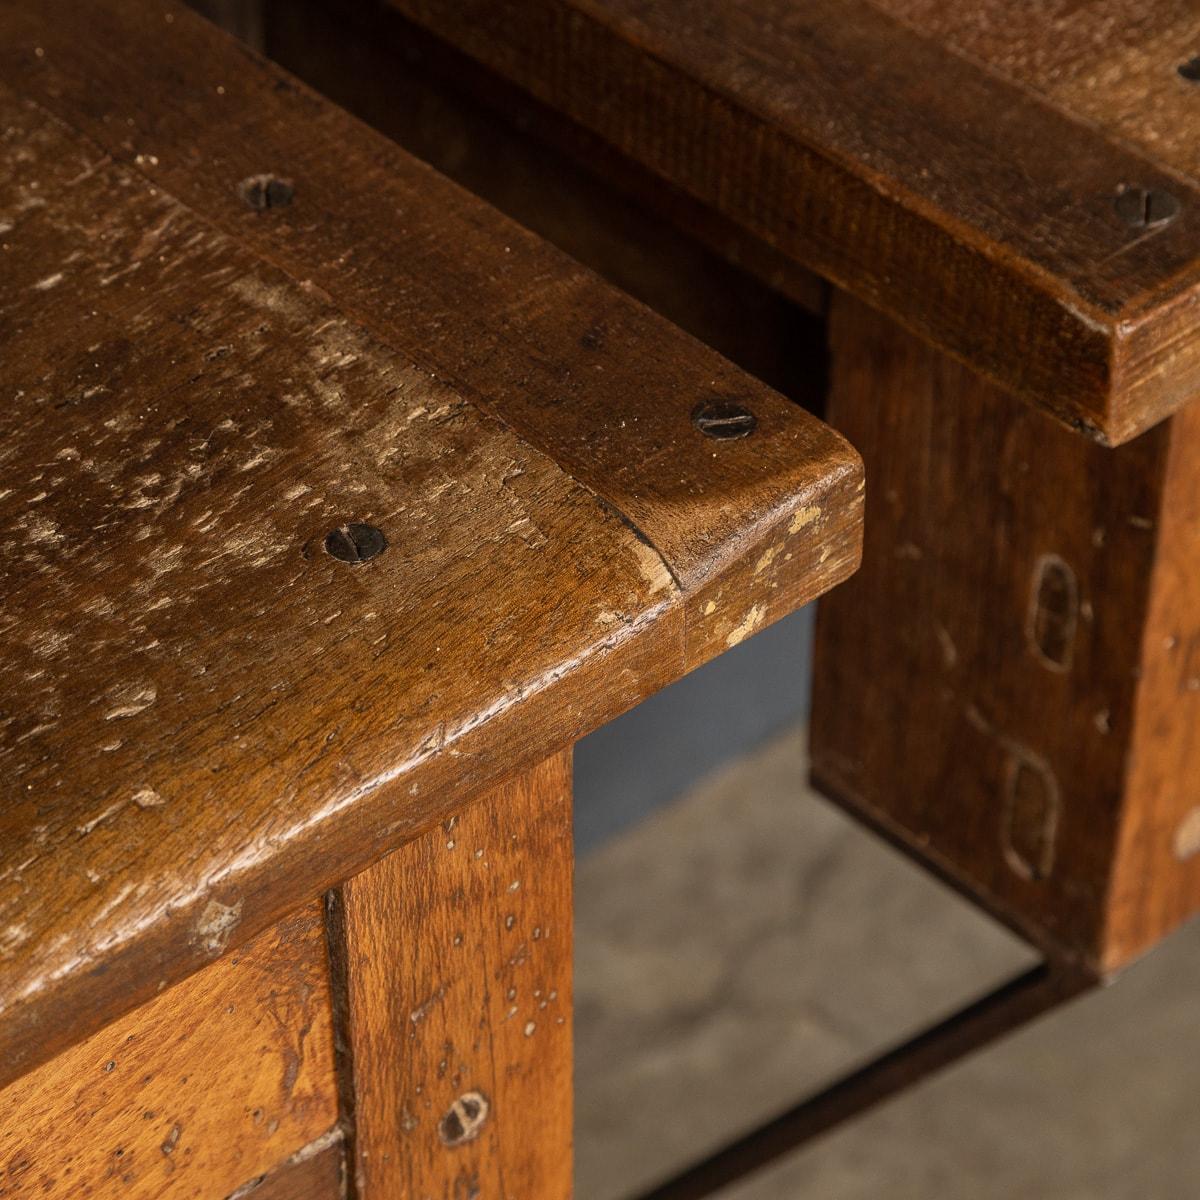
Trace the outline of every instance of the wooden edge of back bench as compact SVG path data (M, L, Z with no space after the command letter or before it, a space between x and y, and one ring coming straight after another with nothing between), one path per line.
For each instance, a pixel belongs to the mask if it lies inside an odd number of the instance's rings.
M18 1076L430 827L487 787L542 758L845 578L859 563L863 482L860 458L838 435L174 4L57 0L8 6L0 14L0 102L8 137L0 147L0 214L12 352L1 369L15 402L3 426L9 462L0 528L14 556L6 573L4 788L0 878L0 1084ZM385 550L353 566L326 552L326 534L355 520L383 531ZM705 404L735 405L758 422L751 436L725 441L703 436L692 415Z
M710 0L687 12L625 0L386 0L390 7L768 245L870 303L985 376L1088 436L1111 446L1125 442L1180 408L1200 392L1200 341L1195 313L1200 296L1200 185L1148 154L861 0L787 10L766 0L745 6ZM1181 206L1176 220L1148 229L1130 229L1117 213L1116 198L1130 188L1169 192Z

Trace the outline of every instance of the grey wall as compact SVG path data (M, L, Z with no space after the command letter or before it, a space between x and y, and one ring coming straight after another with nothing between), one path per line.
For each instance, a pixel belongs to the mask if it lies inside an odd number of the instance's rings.
M807 716L814 606L809 606L763 631L579 742L575 752L575 833L577 853L582 854L669 801L714 768L754 747L782 727Z

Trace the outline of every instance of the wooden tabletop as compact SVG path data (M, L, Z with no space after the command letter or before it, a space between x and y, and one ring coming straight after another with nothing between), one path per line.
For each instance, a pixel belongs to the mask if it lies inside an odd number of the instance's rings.
M807 0L387 0L397 9L720 214L938 343L977 370L1101 441L1122 443L1188 402L1200 387L1200 148L1200 11L1184 0L1151 5L1061 0Z
M845 577L858 563L862 464L842 438L176 5L135 0L32 0L0 9L0 377L6 402L0 424L0 1084L179 978L443 817L467 795L560 747ZM698 410L743 431L745 411L757 422L749 437L713 438L696 426Z

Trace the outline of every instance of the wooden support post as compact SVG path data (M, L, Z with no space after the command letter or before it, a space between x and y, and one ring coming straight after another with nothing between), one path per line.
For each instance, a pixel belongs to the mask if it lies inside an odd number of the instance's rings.
M349 881L330 901L331 928L342 1007L344 1106L351 1110L358 1200L421 1200L425 1197L565 1200L571 1192L572 1077L571 974L572 861L569 750L554 756Z
M832 316L831 421L862 451L869 475L864 569L846 587L822 602L818 623L812 747L814 777L822 788L907 845L1044 947L1112 972L1146 949L1200 905L1200 675L1200 412L1193 406L1123 448L1104 449L1019 406L966 369L846 296L837 297Z

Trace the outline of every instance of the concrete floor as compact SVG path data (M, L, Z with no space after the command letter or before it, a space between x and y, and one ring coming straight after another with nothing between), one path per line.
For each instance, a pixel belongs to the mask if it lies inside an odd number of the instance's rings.
M644 1187L1029 964L1033 958L1021 944L804 788L804 734L794 730L717 775L580 861L577 876L577 1195L580 1200L617 1200ZM1200 924L1193 924L1128 972L1116 985L1059 1011L724 1194L731 1200L1010 1198L1182 1200L1200 1196Z

